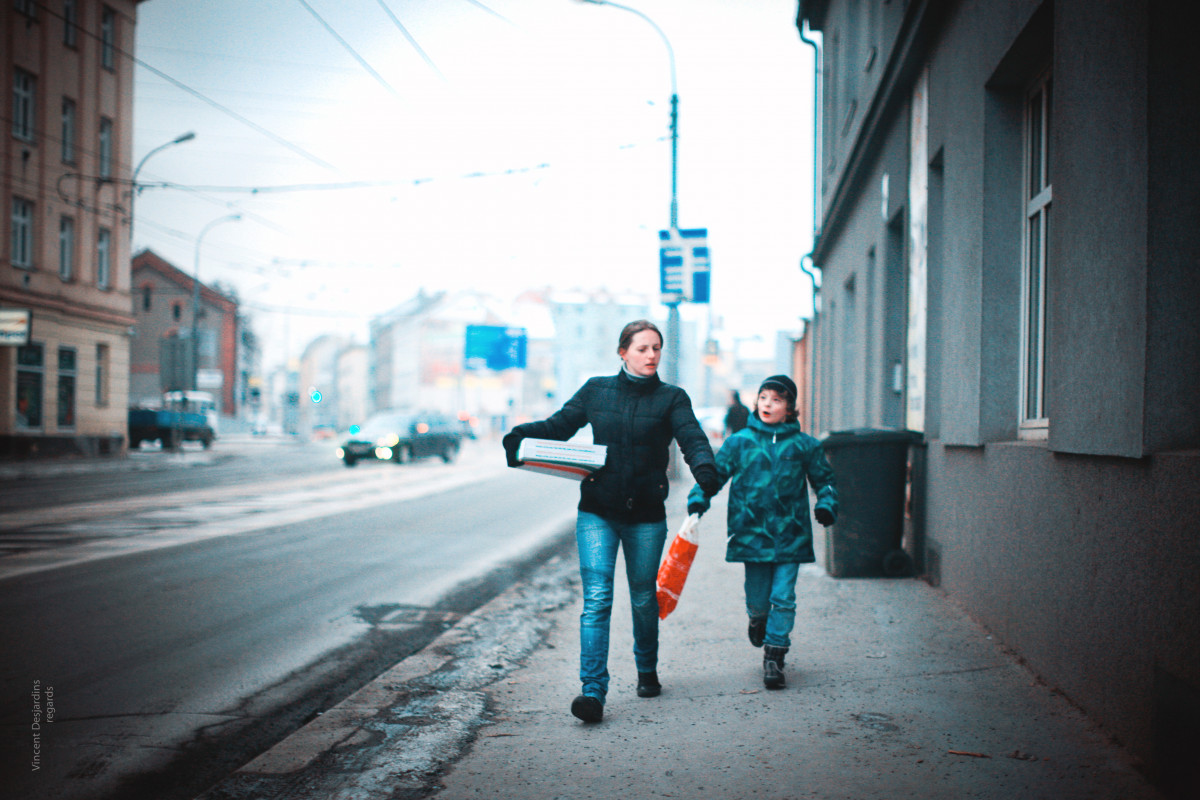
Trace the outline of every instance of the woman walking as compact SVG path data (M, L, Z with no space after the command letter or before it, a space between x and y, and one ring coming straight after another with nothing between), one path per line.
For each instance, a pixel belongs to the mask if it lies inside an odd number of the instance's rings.
M585 425L591 424L594 443L608 447L605 466L582 480L576 530L584 603L580 623L581 648L580 663L581 694L572 701L571 712L586 723L601 721L610 679L607 665L615 567L618 548L623 549L632 607L635 667L638 673L637 694L642 697L656 697L662 689L657 675L658 625L656 577L667 532L665 505L668 489L667 471L671 439L677 441L696 483L714 493L721 488L712 450L694 414L689 397L682 389L663 383L657 375L663 339L656 325L643 319L624 326L617 351L624 364L617 376L590 378L560 410L545 420L517 425L503 440L509 466L521 466L516 454L522 438L530 437L566 441Z

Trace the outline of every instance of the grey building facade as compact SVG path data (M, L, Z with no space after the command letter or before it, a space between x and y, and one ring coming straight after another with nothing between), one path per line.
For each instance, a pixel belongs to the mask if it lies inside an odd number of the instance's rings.
M812 430L865 426L904 427L923 432L912 554L923 577L944 590L1131 751L1169 794L1192 797L1200 784L1194 752L1200 736L1200 317L1195 308L1200 292L1200 73L1192 59L1195 6L1168 2L800 0L798 24L819 55L818 232L810 262L821 275L821 307L813 326Z

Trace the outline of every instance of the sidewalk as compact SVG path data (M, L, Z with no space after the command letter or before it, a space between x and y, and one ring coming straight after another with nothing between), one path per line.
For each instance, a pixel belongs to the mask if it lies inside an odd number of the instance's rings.
M717 798L868 800L875 798L945 798L1140 800L1160 797L1130 765L1125 754L1050 688L1040 683L938 591L917 580L834 580L815 564L802 569L786 690L768 692L761 684L761 653L746 641L740 565L724 563L724 495L701 523L701 548L678 608L662 625L659 674L665 689L658 699L637 698L627 595L620 563L609 660L613 679L602 724L585 725L569 714L570 701L577 692L579 585L574 558L549 562L532 582L515 588L463 620L440 639L202 796L207 800L234 798L473 798L584 799Z

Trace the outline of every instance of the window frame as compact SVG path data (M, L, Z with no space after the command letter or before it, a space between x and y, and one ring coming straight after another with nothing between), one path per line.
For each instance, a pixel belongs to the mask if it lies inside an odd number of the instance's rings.
M110 7L105 5L101 8L100 31L100 48L101 66L108 71L115 71L115 56L117 32L117 13Z
M33 143L36 138L36 107L37 75L18 66L13 71L12 137L28 143Z
M101 226L97 232L96 261L96 287L102 290L111 289L112 268L112 234L110 229Z
M34 250L34 206L33 202L14 194L12 201L10 219L10 263L15 267L28 270L32 270L34 266L33 256Z
M78 351L72 347L59 346L58 351L58 367L56 405L56 422L58 429L73 430L77 424ZM71 362L68 366L64 366L64 354L70 354ZM63 392L69 387L69 395Z
M1051 228L1052 187L1050 146L1051 140L1053 87L1052 74L1047 69L1030 86L1024 98L1023 144L1020 360L1020 377L1018 435L1020 439L1043 440L1048 438L1049 419L1046 407L1046 346L1047 336L1046 313L1046 283L1049 270L1048 240Z
M110 366L110 349L107 343L97 343L96 348L95 373L95 407L100 408L108 407L110 395L109 378L111 373Z
M98 162L98 175L103 180L111 180L113 176L113 164L114 128L112 119L102 116L100 120L98 134L99 141Z
M33 431L44 430L45 420L44 414L45 370L45 346L39 342L30 342L25 345L18 346L16 357L16 391L14 395L14 422L16 430ZM31 385L35 388L34 401L30 409L35 413L31 423L29 414L22 415L20 408L23 397L22 391ZM37 353L36 363L24 363L28 355Z
M77 105L75 100L64 95L62 101L60 126L61 142L61 159L63 163L75 165L77 149L76 144L78 127L77 123L78 117Z
M72 48L77 48L78 10L78 3L74 0L63 0L62 17L64 25L63 30L63 44Z
M75 218L63 214L60 218L59 231L59 277L64 282L72 282L75 277L76 251Z

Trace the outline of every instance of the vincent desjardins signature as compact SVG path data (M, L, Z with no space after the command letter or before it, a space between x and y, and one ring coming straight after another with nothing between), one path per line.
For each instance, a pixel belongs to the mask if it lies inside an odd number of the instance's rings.
M40 680L34 680L31 695L33 703L32 708L32 723L31 727L33 744L32 771L39 771L41 767L42 739L43 724L50 724L54 722L56 712L54 701L54 690L52 686L44 686Z

